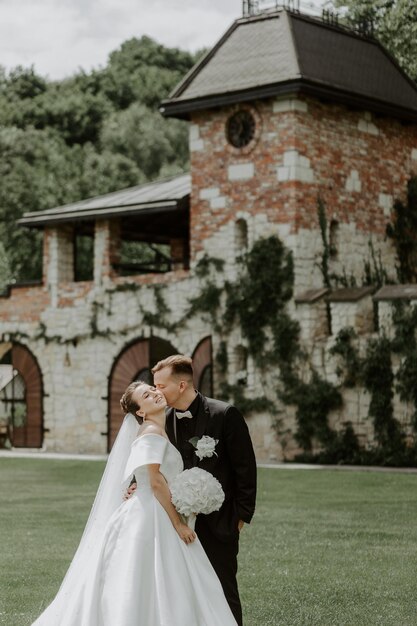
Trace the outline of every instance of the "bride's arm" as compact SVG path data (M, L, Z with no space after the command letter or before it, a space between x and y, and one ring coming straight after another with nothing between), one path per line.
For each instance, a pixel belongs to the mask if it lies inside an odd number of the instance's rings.
M196 537L195 533L187 525L183 523L179 515L171 501L171 496L168 485L164 477L161 473L159 464L149 464L148 469L151 487L155 496L167 513L176 531L182 540L186 543L192 543Z

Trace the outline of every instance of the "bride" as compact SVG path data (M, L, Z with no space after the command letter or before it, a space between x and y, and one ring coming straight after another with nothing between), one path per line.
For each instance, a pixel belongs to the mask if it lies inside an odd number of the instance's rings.
M183 522L171 502L169 483L183 468L181 455L169 441L165 432L165 414L166 400L160 391L138 380L128 386L121 400L122 409L127 413L107 463L93 507L78 549L55 599L32 626L236 626L236 622L227 603L220 583L194 531ZM124 501L123 494L134 473L138 485L132 497Z

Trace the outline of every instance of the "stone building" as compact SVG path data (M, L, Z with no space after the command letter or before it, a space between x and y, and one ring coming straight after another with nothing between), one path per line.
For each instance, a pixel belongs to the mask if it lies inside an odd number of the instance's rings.
M161 114L189 120L190 174L27 215L20 225L44 230L44 271L41 285L13 287L0 303L3 360L11 362L26 384L27 421L12 433L13 445L66 451L103 452L112 444L121 419L118 400L127 383L139 376L146 378L153 363L174 351L194 355L197 387L218 396L221 382L244 381L247 397L262 396L265 382L238 327L231 331L226 340L228 371L222 374L218 357L223 339L209 311L191 307L206 286L239 280L239 257L261 238L276 235L292 253L294 264L294 298L287 304L291 315L301 323L301 338L314 366L332 380L337 380L337 364L327 356L339 329L352 326L362 341L377 334L383 324L389 333L392 299L417 300L414 287L377 291L372 285L363 286L365 269L376 259L394 276L395 256L392 242L384 235L395 198L405 198L409 178L417 173L417 88L376 40L319 19L284 9L238 19L208 54L194 67L161 106ZM252 411L247 417L259 460L290 458L296 451L294 409L283 407L283 423L290 434L285 439L276 434L273 411ZM343 407L330 417L336 429L349 419L365 443L373 438L372 426L366 419L369 398L363 389L345 390ZM121 261L121 251L138 242L150 244L156 255L146 266ZM91 276L77 276L77 257L86 241L92 268ZM327 272L349 287L330 289L323 277L323 245L328 244ZM410 420L407 407L397 402L400 420ZM320 224L318 206L325 207Z

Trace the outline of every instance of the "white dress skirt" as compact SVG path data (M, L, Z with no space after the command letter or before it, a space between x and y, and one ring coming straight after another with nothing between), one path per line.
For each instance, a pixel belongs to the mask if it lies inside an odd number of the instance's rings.
M236 622L227 603L219 580L198 539L187 546L177 534L165 510L155 497L149 483L147 467L148 463L160 463L160 470L169 483L183 468L182 458L177 449L162 435L148 434L140 437L133 443L125 471L125 477L135 474L138 486L132 497L121 504L108 521L97 556L90 564L75 593L69 595L62 611L62 597L58 623L53 602L32 626L236 626Z

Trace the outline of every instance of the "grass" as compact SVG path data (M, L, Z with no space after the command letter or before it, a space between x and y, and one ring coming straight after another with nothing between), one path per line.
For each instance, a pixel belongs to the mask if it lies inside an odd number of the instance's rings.
M257 512L252 524L242 532L239 579L246 626L417 626L417 499L416 495L417 475L393 473L261 469L259 473L259 496ZM82 531L103 467L101 462L6 459L0 461L0 624L7 626L29 626L57 591Z

